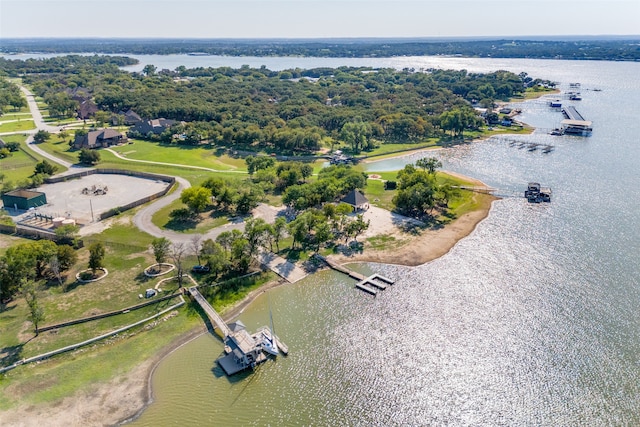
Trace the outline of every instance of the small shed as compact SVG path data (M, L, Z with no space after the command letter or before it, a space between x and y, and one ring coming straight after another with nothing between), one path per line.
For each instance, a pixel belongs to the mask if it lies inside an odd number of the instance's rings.
M368 206L369 200L358 190L354 189L339 201L348 204L352 206L357 210L361 210L368 209L369 205Z
M5 208L11 208L25 210L42 206L47 204L45 193L41 192L20 189L8 192L2 195L2 201Z

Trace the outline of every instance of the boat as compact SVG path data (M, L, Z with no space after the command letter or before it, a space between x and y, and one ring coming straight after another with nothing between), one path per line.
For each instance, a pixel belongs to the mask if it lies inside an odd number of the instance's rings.
M551 189L543 187L537 182L529 182L527 189L524 193L525 198L531 203L550 202L551 200Z
M275 334L273 324L273 319L271 309L269 303L270 328L263 328L261 332L262 336L262 350L276 357L279 353L278 345L275 338Z
M552 108L561 108L562 106L562 104L560 100L556 99L557 100L552 100L549 102L549 106Z
M561 136L563 135L563 131L561 129L557 128L555 129L553 129L549 134L553 136Z
M570 95L569 99L573 101L578 101L582 100L580 93L575 93Z
M266 328L261 331L262 337L262 350L269 354L274 356L278 356L279 350L275 339L273 333L268 329Z

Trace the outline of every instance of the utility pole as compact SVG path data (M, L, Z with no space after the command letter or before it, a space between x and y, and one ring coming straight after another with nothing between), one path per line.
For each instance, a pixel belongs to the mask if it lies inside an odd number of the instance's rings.
M92 204L92 200L90 198L90 205L92 220L93 223L94 221L94 216Z

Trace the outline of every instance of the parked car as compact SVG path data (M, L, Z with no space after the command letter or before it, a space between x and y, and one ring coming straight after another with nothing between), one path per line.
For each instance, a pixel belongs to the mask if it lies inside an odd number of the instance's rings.
M196 265L191 268L193 273L201 274L210 272L210 268L207 266L200 265Z
M157 291L154 289L147 289L145 292L145 298L149 298L153 297L157 295Z

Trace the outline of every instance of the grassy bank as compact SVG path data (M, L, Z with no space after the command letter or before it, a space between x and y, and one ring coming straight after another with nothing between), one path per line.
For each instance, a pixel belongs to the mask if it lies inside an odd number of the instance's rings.
M178 337L193 329L204 325L202 315L197 307L189 303L172 313L165 314L161 319L75 351L57 356L39 363L19 367L0 377L0 410L23 404L52 402L126 373L144 361L151 358ZM84 243L102 242L106 249L105 265L110 274L101 281L90 283L77 283L74 278L77 272L86 268L88 253L86 248L79 251L79 261L67 274L63 284L42 285L37 295L47 317L43 324L51 324L120 309L140 303L139 295L163 278L147 278L142 271L154 262L148 247L152 238L130 225L129 215L122 215L114 225L99 235L93 236ZM0 314L0 327L3 339L0 354L1 365L5 366L15 361L84 340L148 317L176 303L176 299L160 302L125 314L46 332L34 337L31 323L27 321L28 309L21 297L9 303ZM247 278L230 280L210 289L209 296L215 308L222 311L232 306L253 290L274 279L274 274L269 272ZM161 285L165 294L177 291L177 282L169 281ZM184 260L185 266L193 265L196 259L190 255Z
M43 157L29 149L26 144L27 135L8 135L1 138L6 142L20 142L20 149L8 157L0 160L0 170L4 175L4 182L12 181L15 184L28 178L33 175L36 163L42 161ZM58 173L67 170L62 165L56 164L58 168ZM51 163L55 163L50 160L47 160Z

